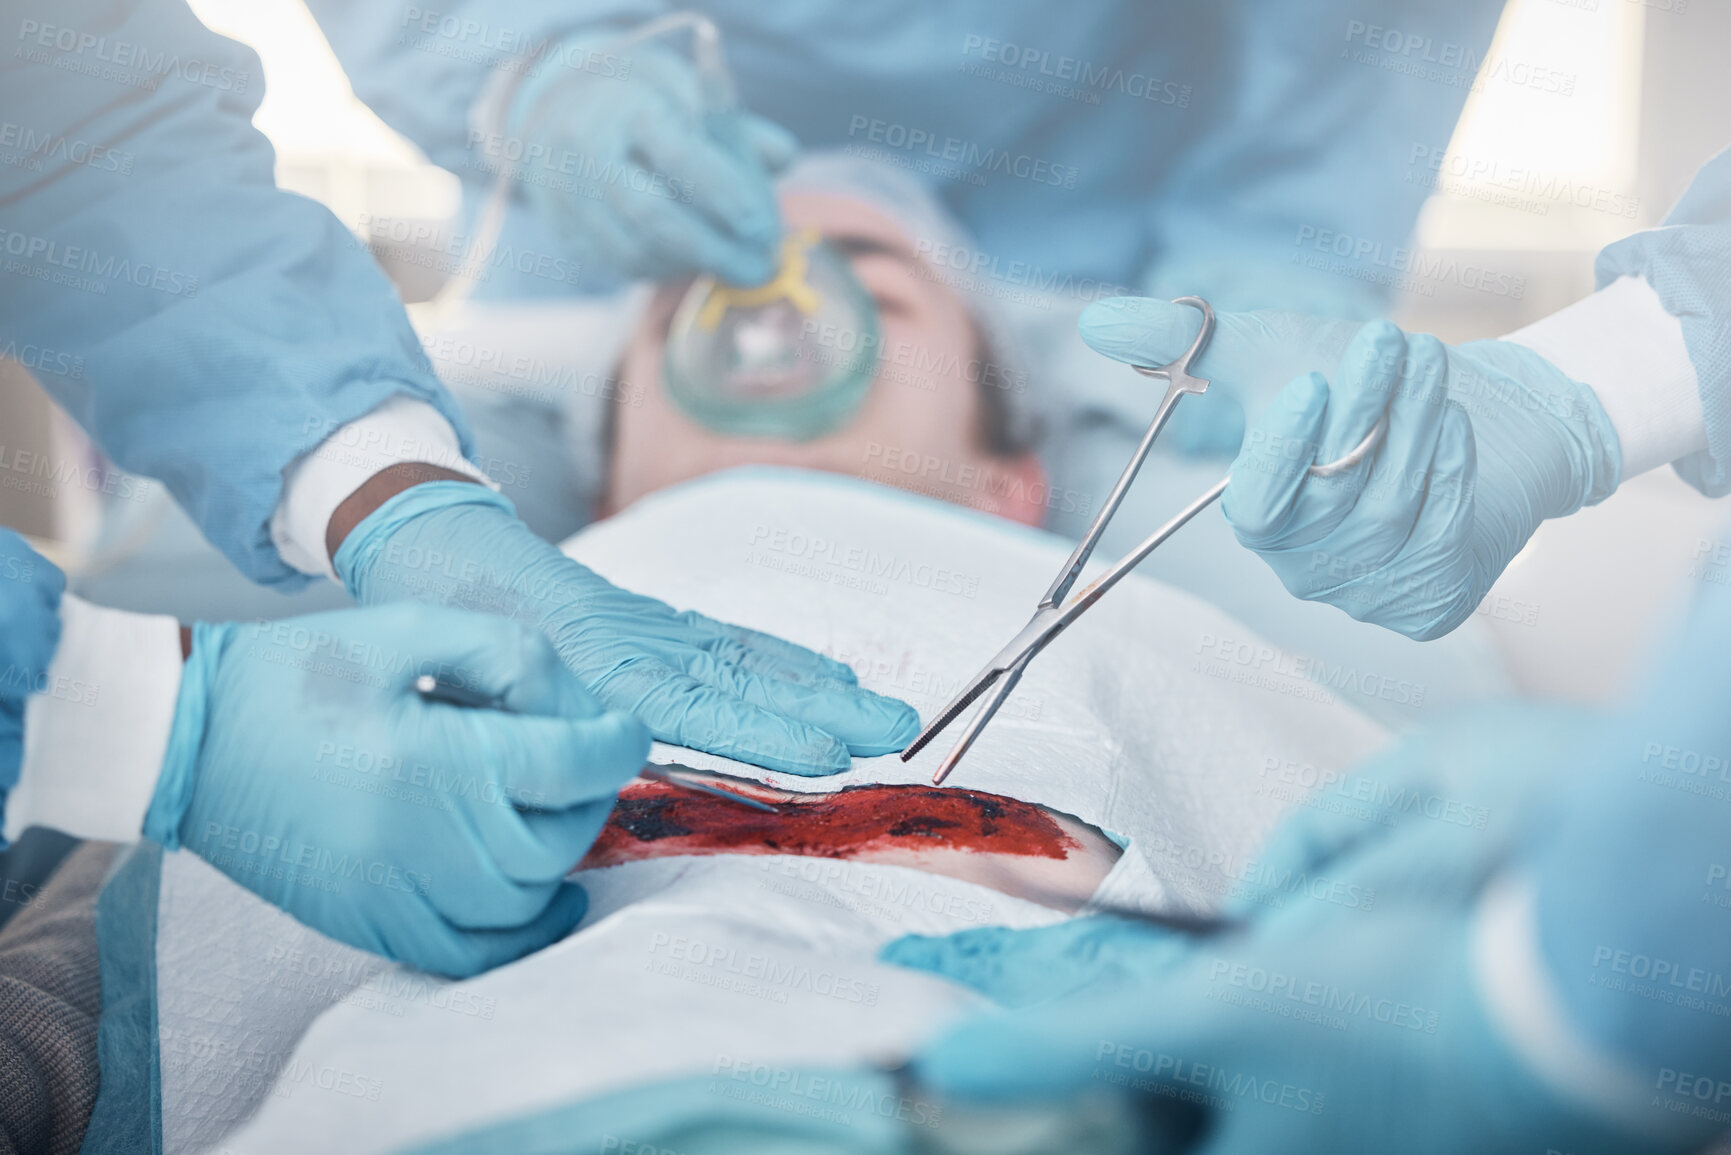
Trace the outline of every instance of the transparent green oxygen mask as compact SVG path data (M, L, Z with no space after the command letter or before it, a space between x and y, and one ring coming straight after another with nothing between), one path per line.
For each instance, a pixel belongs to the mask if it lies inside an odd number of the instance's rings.
M719 433L807 441L839 428L853 416L869 390L881 341L876 307L843 255L809 228L784 237L779 269L773 281L758 287L730 286L710 277L699 278L685 294L671 321L664 350L664 379L671 399L684 414Z

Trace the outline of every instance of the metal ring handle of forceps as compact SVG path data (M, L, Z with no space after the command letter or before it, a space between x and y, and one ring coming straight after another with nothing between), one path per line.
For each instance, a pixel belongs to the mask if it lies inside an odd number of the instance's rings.
M1173 303L1192 306L1202 313L1203 323L1188 349L1175 360L1159 367L1131 365L1138 374L1168 382L1168 390L1146 434L1104 505L1077 547L1066 569L1045 595L1041 606L1056 606L1068 592L1117 509L1180 398L1187 393L1204 394L1210 381L1194 376L1191 366L1206 352L1216 326L1215 314L1208 302L1200 297L1187 296L1174 299ZM1385 412L1357 446L1341 457L1325 464L1311 464L1306 471L1312 477L1327 478L1342 475L1363 462L1379 447L1388 430L1388 418ZM1174 531L1223 493L1231 477L1226 477L1209 490L1168 529ZM1164 541L1168 526L1155 535Z
M1191 362L1203 354L1211 338L1216 321L1211 306L1201 298L1183 297L1175 299L1174 303L1188 304L1200 308L1203 313L1204 323L1192 345L1178 361L1161 367L1131 366L1136 372L1145 376L1170 379L1167 375L1177 365L1187 376ZM1385 412L1357 446L1341 457L1325 464L1311 464L1306 471L1311 477L1328 478L1346 473L1366 459L1377 449L1387 432L1388 418Z
M1189 348L1176 360L1160 367L1131 366L1140 374L1168 381L1168 389L1147 432L1101 510L1037 608L1035 618L1005 649L1012 649L1025 638L1024 649L985 696L984 701L934 775L933 784L941 784L1015 688L1031 659L1160 545L1223 495L1231 479L1229 474L1197 498L1094 581L1067 605L1059 606L1072 587L1182 395L1205 392L1209 382L1191 373L1192 363L1204 353L1216 326L1212 307L1199 297L1180 297L1173 301L1200 309L1204 322ZM1307 467L1308 475L1326 479L1346 473L1371 456L1387 434L1388 418L1385 412L1357 446L1335 461ZM971 702L971 696L957 699L901 756L906 762Z

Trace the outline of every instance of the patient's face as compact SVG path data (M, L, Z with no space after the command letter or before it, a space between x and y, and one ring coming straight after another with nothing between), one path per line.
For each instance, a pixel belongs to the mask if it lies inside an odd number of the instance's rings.
M1030 454L1014 459L994 458L977 445L981 385L967 374L978 355L975 326L954 291L922 273L910 239L897 225L861 202L829 195L789 194L781 200L787 229L814 228L847 252L856 276L878 304L884 352L868 394L848 426L805 443L716 433L682 414L668 398L662 378L663 341L686 284L662 286L632 335L621 369L622 378L641 387L644 403L618 408L604 514L615 513L657 489L745 463L781 465L857 476L1037 525L1042 510L1026 495L1039 492L1040 471Z

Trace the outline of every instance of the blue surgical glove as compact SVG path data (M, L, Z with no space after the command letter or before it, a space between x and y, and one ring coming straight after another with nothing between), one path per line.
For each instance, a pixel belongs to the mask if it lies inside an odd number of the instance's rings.
M1456 902L1473 886L1488 847L1500 854L1532 794L1557 784L1557 748L1589 718L1583 710L1526 707L1480 707L1464 721L1450 720L1392 749L1351 774L1323 774L1320 786L1281 823L1235 883L1220 913L1226 926L1252 921L1303 900L1309 889L1333 892L1357 855L1399 838L1401 857L1387 863L1348 900L1367 909L1391 895L1447 890ZM941 975L1012 1009L1039 1005L1101 983L1145 979L1170 970L1196 950L1197 938L1141 921L1104 916L1071 920L1026 932L991 926L944 936L903 936L883 948L883 961Z
M1192 456L1231 456L1239 451L1246 428L1246 414L1259 411L1295 374L1315 368L1331 368L1362 323L1271 311L1216 314L1216 332L1194 371L1211 381L1205 394L1182 399L1162 436L1164 444ZM1195 308L1152 298L1122 297L1095 302L1083 311L1078 322L1080 337L1093 349L1113 359L1153 368L1174 360L1187 350L1201 328L1202 314Z
M555 45L513 98L508 120L511 135L522 143L525 187L531 203L553 223L580 259L623 277L662 280L697 271L712 272L733 284L758 285L774 275L782 224L769 177L792 160L798 144L785 129L747 112L716 109L688 58L651 41L620 47L617 36L578 37Z
M930 972L973 989L1001 1006L1017 1009L1039 1005L1094 986L1148 976L1186 956L1187 938L1142 922L1107 916L1073 919L1033 930L984 927L942 936L907 935L892 941L880 953L881 960L912 969Z
M1226 314L1196 370L1256 415L1242 443L1222 505L1240 543L1263 557L1294 596L1335 605L1353 616L1422 641L1440 637L1466 620L1540 523L1597 502L1616 490L1622 469L1618 439L1596 396L1529 349L1504 341L1479 341L1453 347L1380 321L1366 326L1285 313ZM1124 298L1092 305L1082 318L1083 336L1096 350L1149 366L1171 360L1185 349L1201 324L1196 310L1159 301ZM1336 460L1362 441L1385 412L1390 421L1386 440L1371 458L1336 478L1312 477L1306 467Z
M650 737L629 715L605 711L565 668L542 636L517 622L434 607L400 605L266 622L196 626L162 770L143 832L171 850L184 845L244 887L332 938L435 973L465 977L540 948L568 934L587 909L584 892L563 880L601 830L617 791L645 763ZM476 709L423 699L413 682L426 673L497 704Z
M1581 744L1596 718L1592 712L1572 706L1520 704L1485 705L1444 717L1345 775L1322 775L1320 784L1273 832L1228 898L1223 913L1230 918L1250 918L1300 902L1305 881L1336 880L1350 873L1364 882L1363 903L1428 896L1457 904L1479 890L1486 864L1505 861L1545 801L1569 789L1568 775L1577 763L1565 752ZM1373 853L1380 855L1373 877L1355 865Z
M1031 964L1011 992L1029 993L1035 968L1071 967L1071 973L1013 1013L974 1019L925 1049L912 1066L918 1081L936 1095L967 1104L1027 1104L1114 1085L1153 1109L1206 1114L1205 1155L1359 1151L1622 1152L1690 1150L1683 1136L1625 1135L1585 1098L1562 1095L1531 1071L1506 1041L1504 1022L1488 1009L1475 977L1474 916L1483 897L1545 815L1566 767L1564 734L1581 731L1581 718L1563 713L1501 710L1458 721L1448 730L1409 741L1377 759L1340 794L1372 802L1355 811L1325 793L1273 842L1254 874L1298 880L1245 905L1243 930L1195 939L1112 919L1002 936L990 949L1001 961L982 967L980 931L959 937L948 955L932 939L894 944L885 955L996 992L1010 953L1025 949ZM1375 901L1347 906L1330 901L1343 884Z
M1206 1141L1184 1149L1203 1155L1335 1155L1339 1152L1485 1153L1557 1150L1584 1153L1663 1150L1609 1130L1580 1105L1560 1100L1509 1052L1472 986L1468 922L1457 912L1414 903L1367 916L1343 910L1307 919L1282 914L1243 937L1194 949L1185 963L1146 981L1095 985L1073 997L1007 1015L977 1019L927 1048L914 1064L915 1075L932 1093L968 1103L1026 1106L1113 1085L1151 1110L1200 1111L1209 1118Z
M586 687L610 708L628 712L643 720L657 739L799 775L826 775L848 769L851 756L883 755L903 748L919 730L918 713L901 702L860 689L850 667L778 638L727 624L619 589L537 537L515 517L508 501L477 484L435 481L413 487L387 500L350 532L332 561L351 594L366 605L407 598L501 614L541 629Z

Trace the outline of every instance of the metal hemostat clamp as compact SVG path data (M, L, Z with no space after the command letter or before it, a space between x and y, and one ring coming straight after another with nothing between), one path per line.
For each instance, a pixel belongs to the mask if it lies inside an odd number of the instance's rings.
M1210 382L1192 373L1193 363L1205 353L1216 326L1213 308L1200 297L1185 296L1173 302L1199 309L1204 322L1190 347L1178 359L1158 367L1132 366L1143 375L1168 382L1165 394L1145 434L1100 511L1023 628L961 690L901 754L904 763L915 756L981 696L991 692L933 775L933 785L942 784L1011 694L1033 658L1175 532L1221 497L1230 481L1230 474L1203 493L1068 602L1064 602L1178 403L1186 394L1205 394ZM1386 434L1389 422L1385 413L1357 446L1336 461L1307 467L1310 476L1331 477L1345 473L1372 456Z

